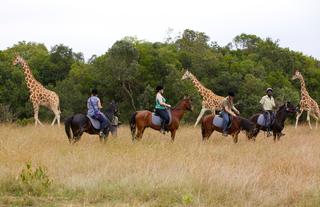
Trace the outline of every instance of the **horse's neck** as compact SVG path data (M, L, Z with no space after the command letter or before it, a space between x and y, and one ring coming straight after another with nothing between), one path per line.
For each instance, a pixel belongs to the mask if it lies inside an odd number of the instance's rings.
M107 109L105 115L110 119L112 119L114 115L114 109L115 108L111 107Z
M278 111L275 118L278 123L283 125L286 119L288 114L284 111Z
M178 120L181 120L186 110L187 109L182 108L180 105L170 111L172 112L172 116L176 117Z

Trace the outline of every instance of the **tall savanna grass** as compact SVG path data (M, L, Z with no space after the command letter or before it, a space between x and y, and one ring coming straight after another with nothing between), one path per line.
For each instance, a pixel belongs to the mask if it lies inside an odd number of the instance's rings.
M146 130L143 138L140 142L132 143L129 128L125 126L119 128L118 138L109 137L108 141L103 145L96 136L84 135L78 144L70 145L64 132L64 127L51 126L37 127L32 126L20 127L13 125L0 125L0 206L320 206L320 129L316 130L301 126L297 130L288 125L284 131L286 135L278 142L273 142L272 138L266 138L262 132L255 142L248 141L242 133L239 138L239 143L234 144L230 136L225 138L215 131L208 142L202 142L200 129L187 126L183 126L178 130L175 142L171 143L169 134L163 135L151 129ZM27 184L21 179L27 171L31 177ZM38 188L32 188L33 183L37 184ZM41 175L36 175L39 170ZM50 186L43 183L49 182Z

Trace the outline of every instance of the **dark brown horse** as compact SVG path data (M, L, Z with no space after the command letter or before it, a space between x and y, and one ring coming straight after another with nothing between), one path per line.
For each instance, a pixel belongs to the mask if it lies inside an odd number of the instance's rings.
M91 122L87 116L86 114L76 114L66 119L65 124L65 131L68 137L70 143L73 144L79 141L83 133L85 132L89 134L99 134L99 130L94 128ZM101 137L100 140L105 142L108 136L109 132L111 132L113 136L117 136L117 128L118 122L116 126L113 123L115 118L118 113L118 106L113 100L109 105L108 109L107 109L105 114L111 123L111 126L104 130L106 137Z
M145 129L149 127L156 130L160 130L160 126L154 125L152 122L152 112L147 110L142 110L144 111L137 111L132 114L130 121L130 126L132 137L132 142L136 139L141 139ZM171 124L167 126L166 130L171 132L171 138L174 142L176 131L178 129L180 120L181 120L186 110L191 111L192 111L192 101L190 97L185 97L176 107L172 108L171 112L172 118ZM136 135L136 129L138 130Z
M232 117L231 120L231 125L227 133L231 135L232 135L234 143L238 143L238 134L239 134L241 130L245 130L248 137L249 138L251 138L255 136L258 131L255 124L251 122L247 119L237 116L238 117ZM203 141L208 140L214 130L218 131L218 132L222 133L223 129L215 126L213 124L213 120L216 115L212 114L210 115L206 115L202 120L202 127L201 125L202 133L202 137Z
M275 115L275 119L271 125L271 131L273 132L274 140L275 142L277 138L279 141L280 139L280 138L283 134L282 135L282 131L284 128L284 123L289 114L295 114L299 109L291 103L290 102L286 102L286 103L281 106L280 106ZM267 128L258 124L257 123L258 117L259 117L261 113L257 113L250 117L250 120L256 124L258 128L258 134L260 129L264 131L267 131ZM255 138L256 136L252 137Z

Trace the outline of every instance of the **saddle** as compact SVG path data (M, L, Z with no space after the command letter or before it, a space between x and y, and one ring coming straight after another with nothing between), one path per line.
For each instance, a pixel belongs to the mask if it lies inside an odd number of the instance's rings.
M271 125L273 123L274 119L274 115L273 113L271 114L268 112L263 112L265 113L261 113L259 116L257 120L257 124L261 125L259 126L267 127Z
M101 126L100 122L92 117L88 115L87 116L89 119L92 125L96 130L100 130ZM105 118L109 120L107 117ZM104 114L103 115L104 117Z
M158 116L154 111L152 114L152 124L157 126L161 126L161 124L162 120L160 116ZM172 121L172 117L171 110L167 110L169 117L169 121L168 125L170 125Z
M212 123L213 125L219 128L222 128L223 126L223 119L221 115L219 114L220 115L216 115L213 120ZM232 119L229 114L229 118L228 129L231 127L232 123Z

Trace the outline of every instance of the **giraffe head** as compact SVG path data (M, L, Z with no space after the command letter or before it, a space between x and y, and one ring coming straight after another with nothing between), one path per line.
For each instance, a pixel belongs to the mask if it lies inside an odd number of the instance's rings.
M184 80L192 77L192 75L187 69L186 71L182 77L181 80Z
M299 79L302 77L301 73L297 70L295 70L293 76L292 75L292 80Z
M16 55L15 59L13 61L13 65L21 64L21 65L25 63L25 61L20 55Z

